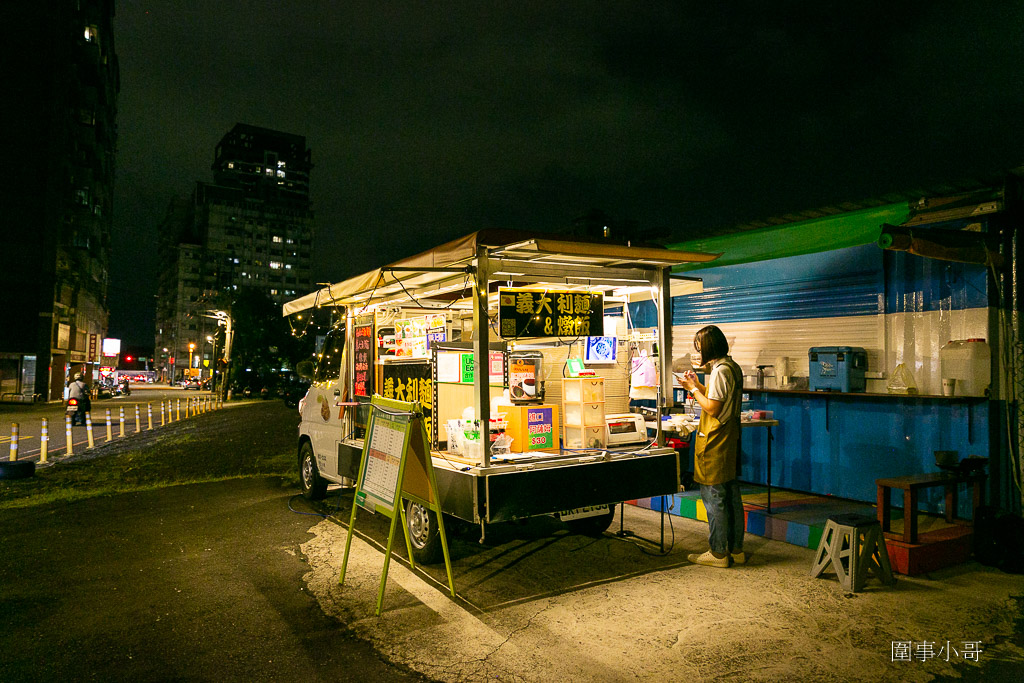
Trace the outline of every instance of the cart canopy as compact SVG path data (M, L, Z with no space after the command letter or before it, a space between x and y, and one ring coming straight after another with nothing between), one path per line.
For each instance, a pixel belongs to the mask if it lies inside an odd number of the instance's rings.
M492 279L513 282L526 273L546 272L559 274L548 278L554 284L611 290L650 286L645 273L690 263L706 263L716 259L722 254L617 245L601 242L580 241L557 236L506 230L482 230L413 256L326 287L284 304L283 315L287 316L310 309L328 306L366 306L374 304L426 301L452 303L469 297L472 289L474 262L484 252L492 265Z

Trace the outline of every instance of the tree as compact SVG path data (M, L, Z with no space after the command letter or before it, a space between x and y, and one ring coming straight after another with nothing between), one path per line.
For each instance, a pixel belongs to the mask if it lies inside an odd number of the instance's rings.
M253 288L239 289L231 305L234 337L229 381L236 382L241 386L252 383L259 384L253 388L274 385L282 368L293 369L297 361L309 355L308 344L293 337L288 321L281 315L281 309L264 291Z

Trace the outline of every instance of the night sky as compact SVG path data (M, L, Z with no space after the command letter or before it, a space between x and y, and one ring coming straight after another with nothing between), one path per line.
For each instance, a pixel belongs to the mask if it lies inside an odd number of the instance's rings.
M157 228L173 195L188 196L197 180L210 181L214 146L237 121L305 136L314 164L310 182L318 228L313 280L334 282L484 227L560 229L591 208L680 240L759 218L994 175L1024 164L1024 6L1020 0L973 2L573 2L365 2L329 0L118 0L114 28L121 73L109 333L133 344L152 345Z

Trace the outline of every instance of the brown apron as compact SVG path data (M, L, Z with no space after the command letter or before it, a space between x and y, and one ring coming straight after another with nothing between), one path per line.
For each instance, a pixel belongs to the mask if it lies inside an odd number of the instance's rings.
M737 459L740 446L740 416L731 416L724 425L704 409L701 414L696 435L694 457L694 481L701 484L710 485L722 484L737 478ZM736 390L742 394L742 375L736 383Z

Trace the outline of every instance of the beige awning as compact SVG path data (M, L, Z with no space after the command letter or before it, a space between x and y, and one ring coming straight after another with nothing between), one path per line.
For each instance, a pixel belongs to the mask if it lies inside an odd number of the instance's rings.
M528 281L536 285L543 279L535 274L542 273L555 285L564 286L571 281L577 286L613 291L638 283L638 273L645 273L686 263L713 261L721 255L715 254L589 242L507 230L485 230L473 233L430 250L329 286L284 304L282 313L286 316L325 306L367 306L400 298L406 301L436 301L468 297L471 291L473 266L480 247L485 247L494 267L496 280L514 280L533 274Z

